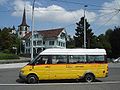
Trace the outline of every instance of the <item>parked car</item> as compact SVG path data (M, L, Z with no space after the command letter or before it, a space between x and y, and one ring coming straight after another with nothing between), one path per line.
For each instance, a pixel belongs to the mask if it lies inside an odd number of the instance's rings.
M120 62L120 57L114 60L112 61L115 63L116 63Z

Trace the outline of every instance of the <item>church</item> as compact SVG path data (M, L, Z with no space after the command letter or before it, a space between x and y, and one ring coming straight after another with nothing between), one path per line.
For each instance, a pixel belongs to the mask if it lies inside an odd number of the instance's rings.
M55 29L39 30L40 31L33 30L35 31L33 37L33 48L34 54L37 54L46 49L51 48L66 48L66 42L67 34L65 29L63 28L55 28ZM31 52L31 46L32 32L30 30L30 26L27 24L26 19L26 12L24 7L23 17L22 18L22 22L18 27L18 36L21 40L24 47L24 50L20 53L25 54L30 54ZM19 49L23 49L22 47Z

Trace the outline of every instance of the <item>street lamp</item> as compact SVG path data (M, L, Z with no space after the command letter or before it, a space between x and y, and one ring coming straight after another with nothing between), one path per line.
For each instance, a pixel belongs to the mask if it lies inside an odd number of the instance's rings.
M84 48L86 48L86 43L87 45L86 38L86 23L85 16L85 12L87 5L84 5Z
M33 38L34 34L34 8L35 0L33 0L32 11L32 32L31 45L31 62L33 59L33 42L34 36Z

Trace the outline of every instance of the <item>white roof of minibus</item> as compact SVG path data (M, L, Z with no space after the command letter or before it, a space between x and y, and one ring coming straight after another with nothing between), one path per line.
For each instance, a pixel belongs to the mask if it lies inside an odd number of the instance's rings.
M57 49L53 48L51 49L47 49L40 53L39 55L106 55L106 53L105 49L77 49L79 48L75 49L59 49L61 48Z

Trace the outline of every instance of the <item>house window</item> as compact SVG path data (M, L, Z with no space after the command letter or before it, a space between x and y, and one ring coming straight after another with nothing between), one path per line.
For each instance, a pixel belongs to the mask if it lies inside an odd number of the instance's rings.
M30 53L30 49L28 49L28 53Z
M36 46L36 41L33 41L33 45Z
M20 32L20 36L22 33L23 32Z
M27 32L24 33L27 34Z
M61 33L60 37L62 38L60 39L64 39L65 37L65 33Z
M49 45L54 45L54 41L49 41Z
M28 41L26 44L26 47L30 46L29 45Z
M43 45L45 45L45 41L43 41Z
M27 31L27 29L29 28L25 27L25 31Z
M58 41L58 46L60 46L60 41Z
M42 41L37 41L37 45L41 45L42 43Z
M60 46L62 46L62 41L61 44Z
M63 47L65 47L65 43L63 43Z
M30 49L26 49L26 53L30 53Z
M34 38L38 38L38 34L34 34Z

